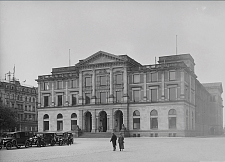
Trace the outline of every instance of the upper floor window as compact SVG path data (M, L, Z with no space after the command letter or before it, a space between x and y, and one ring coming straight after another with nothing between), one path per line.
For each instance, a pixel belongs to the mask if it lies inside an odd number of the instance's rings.
M133 83L140 83L140 74L134 74L133 77Z
M106 76L100 76L100 85L102 86L106 86L107 84Z
M78 79L74 80L71 80L71 86L72 88L76 88L79 87Z
M44 90L49 90L49 83L48 82L44 82Z
M169 89L169 100L176 100L176 87L172 87L170 88Z
M72 105L77 105L77 95L76 94L72 94Z
M154 89L150 89L150 97L152 102L156 102L157 100L157 89L156 88Z
M169 79L170 81L175 80L176 80L176 72L174 71L169 71Z
M106 92L100 92L100 103L106 103L106 99L108 97L106 96Z
M122 92L120 91L116 91L116 102L121 102L122 98Z
M150 81L153 82L157 82L158 80L158 73L157 72L155 73L150 73Z
M63 87L63 82L62 81L58 81L57 83L57 87L58 89L62 89Z
M45 107L49 106L49 96L44 96L44 107Z
M134 102L138 102L140 99L140 90L133 90L133 98Z
M122 84L122 74L119 74L115 75L116 79L116 84Z
M90 104L90 102L91 94L89 93L85 93L85 104Z
M62 106L62 95L58 95L58 106Z
M91 77L86 77L85 80L85 87L87 87L91 86Z

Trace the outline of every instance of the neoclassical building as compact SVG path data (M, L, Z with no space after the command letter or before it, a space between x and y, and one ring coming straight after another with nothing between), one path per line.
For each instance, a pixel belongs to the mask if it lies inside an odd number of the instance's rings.
M198 81L194 69L195 64L194 60L190 54L186 54L166 56L159 57L158 63L153 65L143 65L126 55L116 55L100 51L85 59L81 60L73 66L54 68L52 70L52 74L39 76L36 80L38 83L38 131L70 131L75 129L77 124L83 132L119 132L124 125L130 136L190 136L216 134L221 134L223 129L223 107L221 95L223 91L221 83L216 83L202 84Z

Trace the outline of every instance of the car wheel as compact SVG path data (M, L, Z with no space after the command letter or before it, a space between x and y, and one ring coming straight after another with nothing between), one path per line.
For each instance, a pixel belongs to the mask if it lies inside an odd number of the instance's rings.
M13 147L12 146L11 142L10 142L6 144L6 149L9 150Z
M18 150L19 149L22 147L18 145L16 146Z
M30 144L27 140L25 143L25 148L27 148L31 145Z
M52 139L51 146L54 146L55 145L55 141L53 140Z

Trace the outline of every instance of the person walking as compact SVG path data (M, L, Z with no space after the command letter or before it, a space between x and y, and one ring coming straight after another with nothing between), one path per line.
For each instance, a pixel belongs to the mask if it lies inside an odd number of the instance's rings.
M112 138L111 136L110 142L112 142L113 147L113 151L117 150L116 149L116 145L117 137L113 132L112 134Z
M124 146L124 138L121 132L120 135L118 139L119 146L120 152L122 150L123 152Z

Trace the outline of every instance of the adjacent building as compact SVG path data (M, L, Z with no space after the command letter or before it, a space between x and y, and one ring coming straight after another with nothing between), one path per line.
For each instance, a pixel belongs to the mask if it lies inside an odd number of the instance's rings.
M118 132L125 128L128 133L132 136L194 136L199 135L222 134L223 130L223 105L221 95L223 91L222 87L222 83L215 83L201 84L197 79L194 68L195 64L194 60L190 54L186 54L166 56L159 57L158 63L153 65L143 65L126 55L116 55L100 51L83 60L81 60L73 66L53 68L51 75L40 75L36 80L38 84L38 131L75 131L77 124L83 132Z
M0 83L0 101L3 106L8 108L11 109L16 112L17 116L17 127L13 130L0 130L3 131L37 131L38 124L37 119L37 89L38 88L29 86L21 85L19 81L18 81L13 78L12 80L1 80Z

